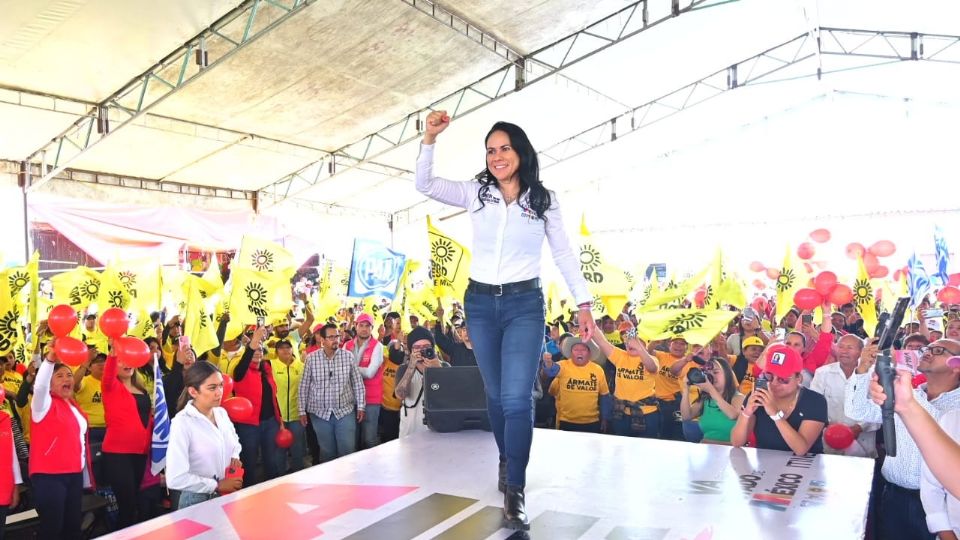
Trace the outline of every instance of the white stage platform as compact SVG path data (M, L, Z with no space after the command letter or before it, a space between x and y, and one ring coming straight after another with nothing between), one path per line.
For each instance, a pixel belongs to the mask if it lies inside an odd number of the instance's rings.
M542 430L536 430L526 491L528 512L531 522L530 539L744 540L749 539L862 539L873 468L872 460L835 456L796 458L790 453ZM424 433L364 451L140 524L110 536L115 539L161 540L184 539L208 540L237 539L304 540L314 538L363 540L508 538L515 532L500 528L502 496L497 489L497 452L491 433L472 431L446 434Z

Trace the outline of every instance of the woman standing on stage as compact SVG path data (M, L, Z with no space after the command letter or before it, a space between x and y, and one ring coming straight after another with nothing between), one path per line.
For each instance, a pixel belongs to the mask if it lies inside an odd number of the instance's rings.
M433 173L434 144L438 135L449 126L450 119L443 110L429 113L416 170L416 184L418 191L440 202L467 209L472 220L474 241L470 281L465 297L466 318L470 323L468 331L485 384L488 412L500 456L500 481L505 480L504 520L507 528L528 529L524 498L525 474L532 442L533 422L533 390L544 340L545 313L539 273L543 237L549 241L555 262L563 275L579 307L578 318L584 341L590 341L594 330L590 295L580 269L579 259L572 249L564 227L556 196L540 183L537 155L524 131L516 125L505 122L496 123L485 138L486 168L474 182L456 182L435 177Z

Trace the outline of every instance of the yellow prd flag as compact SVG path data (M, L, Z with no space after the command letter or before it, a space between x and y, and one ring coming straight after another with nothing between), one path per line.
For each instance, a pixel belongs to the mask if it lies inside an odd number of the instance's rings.
M184 290L184 286L188 273L177 268L171 267L161 267L162 291L162 306L167 309L166 319L169 320L175 316L185 314L187 300Z
M874 287L870 281L869 274L866 269L861 255L858 259L858 273L857 277L852 288L854 296L853 303L863 319L864 325L864 329L870 337L873 335L878 321L876 310Z
M102 282L106 280L109 272L123 285L130 297L130 307L134 310L142 308L148 312L159 311L161 306L161 273L159 265L153 259L141 259L137 260L124 260L112 262L104 271L101 278Z
M37 323L40 317L39 312L40 307L39 302L39 286L40 282L39 273L39 251L35 250L27 264L27 268L30 280L29 305L28 307L30 316L30 327L33 332L37 327ZM44 309L44 316L46 316L47 311Z
M83 266L79 266L75 269L55 275L51 279L54 294L53 305L68 304L80 313L92 303L97 301L99 295L100 281L100 273Z
M747 301L744 289L738 278L733 273L729 272L727 268L723 263L722 251L718 248L716 255L710 284L707 288L707 296L705 304L720 310L724 305L730 305L739 308L745 307Z
M709 265L698 273L678 284L673 279L661 290L656 295L652 294L637 312L647 312L659 309L669 304L682 300L692 293L697 288L703 285L713 265Z
M548 322L557 320L557 319L562 317L566 320L567 311L562 304L562 299L559 292L559 285L555 282L551 282L547 288L546 308L547 320Z
M292 253L277 243L245 235L242 240L241 247L236 259L232 267L233 270L240 269L269 273L277 273L284 276L289 281L298 270Z
M646 286L644 287L642 295L638 298L637 303L638 308L645 306L649 299L657 297L661 293L658 281L658 276L655 270L653 271L650 279Z
M471 253L461 244L434 227L428 215L427 220L428 238L430 246L431 260L431 275L433 282L434 295L439 299L450 299L462 300L468 283L471 260Z
M97 302L98 309L100 314L110 308L118 308L126 310L132 306L133 295L125 282L120 276L124 273L121 269L121 264L111 262L101 274L99 292Z
M406 301L406 297L410 275L418 270L422 265L422 263L408 258L405 263L403 271L395 294L390 309L393 311L403 314L406 310L405 305Z
M232 288L229 308L231 323L250 324L257 324L259 317L266 323L276 318L285 318L293 305L290 279L281 273L261 272L239 268L234 268L232 272Z
M599 308L601 303L607 313L612 317L618 316L627 300L627 296L630 290L624 271L611 264L600 252L593 240L590 232L587 227L584 214L581 219L580 236L580 255L581 271L587 283L589 291L594 298L595 308Z
M0 354L4 355L14 350L16 346L25 343L22 326L20 320L21 312L14 292L20 279L16 277L18 269L13 268L0 272Z
M335 315L342 306L347 293L349 282L349 268L339 267L334 267L331 261L329 268L324 275L321 276L317 298L316 310L314 314L316 320L325 322L328 317Z
M793 255L789 246L787 246L784 260L776 285L777 294L776 301L776 310L774 323L778 323L790 310L794 306L793 299L796 292L801 289L807 287L810 277L801 263L797 263L793 258Z
M198 357L217 346L216 326L211 315L211 304L215 302L214 295L220 290L215 284L196 276L190 275L187 279L188 296L186 312L184 323L184 332L189 338L192 346Z
M670 339L676 337L681 337L691 344L705 345L728 327L729 323L738 313L727 310L667 309L644 313L637 328L638 336L647 341Z

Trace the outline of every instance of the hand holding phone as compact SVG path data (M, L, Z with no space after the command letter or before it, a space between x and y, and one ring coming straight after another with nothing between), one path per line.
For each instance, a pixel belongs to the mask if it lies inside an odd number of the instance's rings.
M769 381L762 375L755 380L755 386L754 384L755 389L769 390Z

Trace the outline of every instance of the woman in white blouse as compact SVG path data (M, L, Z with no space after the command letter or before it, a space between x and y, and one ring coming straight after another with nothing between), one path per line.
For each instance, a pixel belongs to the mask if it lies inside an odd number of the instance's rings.
M225 409L220 407L223 391L223 378L218 368L209 362L197 362L184 376L184 389L178 401L179 412L172 421L166 464L166 481L169 489L180 491L177 508L181 509L240 489L242 485L242 465L239 459L241 446L234 427Z
M525 473L529 458L533 429L533 390L544 340L545 319L543 294L539 277L542 246L545 238L549 242L555 263L564 277L579 307L578 318L584 341L590 341L594 328L590 295L581 271L579 256L575 254L565 231L556 195L546 189L540 181L537 154L523 130L514 124L498 121L485 137L486 167L475 181L457 182L436 177L433 173L433 151L437 136L449 126L450 120L445 111L434 111L428 115L416 172L416 188L422 193L440 202L466 209L472 221L474 244L469 283L464 302L469 335L485 385L489 418L500 455L500 488L505 492L504 509L505 527L516 529L529 529L524 500Z

